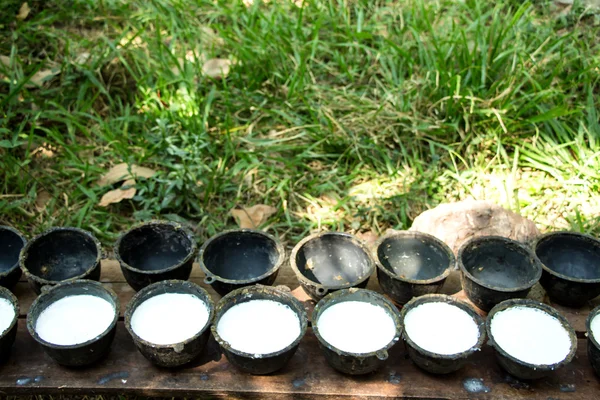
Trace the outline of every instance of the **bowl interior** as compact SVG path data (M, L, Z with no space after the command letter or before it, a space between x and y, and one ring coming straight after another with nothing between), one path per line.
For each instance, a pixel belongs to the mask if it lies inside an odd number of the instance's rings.
M487 239L485 240L471 242L463 251L461 260L464 267L470 274L478 280L490 286L505 289L511 289L524 286L529 284L536 279L539 274L539 267L531 256L528 251L516 243L499 239Z
M549 269L565 276L580 279L600 279L600 243L585 237L566 234L558 234L550 236L539 242L536 248L536 253L541 262Z
M205 266L210 272L219 277L232 280L248 280L262 276L274 268L279 262L280 254L276 242L267 236L254 232L230 232L214 238L205 249L203 255L203 261Z
M124 262L135 269L146 271L153 271L167 269L177 265L184 261L190 254L193 250L193 243L184 230L168 224L148 224L133 229L127 233L121 238L118 249L119 255Z
M326 234L314 238L304 243L297 252L295 260L297 267L301 274L310 280L329 287L344 286L362 280L370 274L372 266L371 261L365 250L346 236L333 234Z
M21 236L12 230L0 228L0 273L12 269L18 262L20 251L24 247L25 243Z
M384 268L399 277L414 280L429 280L443 274L450 266L451 258L440 244L428 238L396 236L392 236L384 240L377 248L377 256L379 261Z
M99 255L96 243L91 237L79 231L67 230L54 230L35 239L30 243L24 263L25 266L30 273L45 280L54 281L59 281L82 275L93 267L98 260Z

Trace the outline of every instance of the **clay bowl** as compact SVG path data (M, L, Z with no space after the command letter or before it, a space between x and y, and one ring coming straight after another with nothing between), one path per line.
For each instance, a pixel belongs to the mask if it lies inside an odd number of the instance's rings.
M11 304L15 314L12 320L6 329L0 333L0 362L4 362L8 359L16 337L19 313L19 304L17 298L6 288L0 286L0 298L7 300Z
M587 350L588 358L596 374L600 376L600 344L598 341L600 337L595 337L592 331L592 326L596 326L597 322L594 324L594 320L600 313L600 305L590 312L586 321L587 341ZM600 334L600 330L596 328L598 336Z
M0 285L9 289L12 289L19 280L22 274L22 272L19 266L19 254L27 242L24 236L17 230L7 226L0 226Z

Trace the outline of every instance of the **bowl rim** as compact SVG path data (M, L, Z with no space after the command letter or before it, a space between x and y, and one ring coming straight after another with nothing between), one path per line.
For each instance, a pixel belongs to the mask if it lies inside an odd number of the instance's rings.
M198 253L197 260L200 268L205 276L205 283L210 284L216 281L228 284L239 285L248 285L260 281L277 272L284 263L286 254L283 244L273 235L266 232L254 229L244 228L238 229L229 229L212 236L206 241L202 245ZM268 270L259 276L248 279L238 280L225 278L220 276L209 270L204 261L204 256L209 246L218 240L226 236L238 233L261 236L273 242L278 253L278 258L276 263Z
M542 266L532 250L526 244L506 237L494 235L487 236L480 236L474 237L465 242L458 250L457 263L460 270L463 275L475 283L485 288L499 292L510 293L531 289L540 279L542 275ZM468 271L463 262L463 254L469 247L478 242L493 241L508 243L525 253L525 256L531 260L536 269L535 275L526 283L522 285L509 288L499 287L494 286L476 277Z
M565 280L578 283L600 283L600 277L594 279L576 278L558 272L552 269L542 262L537 253L537 248L540 243L558 236L570 236L582 240L586 240L592 243L600 249L600 241L591 235L583 233L570 231L561 230L547 233L538 236L533 242L532 246L535 257L541 265L544 271L552 275Z
M586 319L586 331L588 340L591 341L594 346L599 350L600 350L600 344L594 335L591 329L591 324L594 318L600 315L600 305L591 310Z
M27 278L41 285L49 285L54 286L58 284L80 280L85 280L85 277L98 267L102 258L102 246L100 242L91 232L75 227L52 227L37 235L29 241L26 244L21 250L19 258L19 265ZM68 278L60 280L49 280L41 277L28 270L25 264L26 259L28 256L30 248L40 240L47 236L49 236L61 231L67 231L74 232L83 236L92 241L96 248L96 257L93 263L81 274Z
M450 273L456 268L456 258L450 248L445 242L430 234L418 231L397 231L386 234L378 239L373 246L372 251L372 257L379 271L383 272L392 279L412 284L431 284L439 282L447 278ZM416 279L404 278L386 268L380 260L378 253L380 247L385 241L396 238L413 238L417 239L422 238L429 241L431 245L434 245L441 249L449 258L448 266L437 276L427 279Z
M3 338L8 335L18 322L20 314L20 307L19 302L16 296L8 289L0 286L0 298L4 298L4 299L9 301L11 304L15 313L14 317L8 327L0 334L0 338Z
M0 278L5 277L15 270L20 267L20 253L22 249L26 246L28 242L24 234L18 230L10 226L4 225L0 225L0 230L3 230L11 232L17 235L22 241L23 245L19 251L19 255L16 262L9 268L5 270L0 272Z
M189 230L179 223L163 220L151 220L135 225L128 230L120 234L116 242L115 243L113 252L116 259L122 268L134 272L145 275L157 275L177 269L194 258L197 248L197 244L192 233ZM121 243L126 236L136 230L139 230L154 225L159 225L171 227L176 231L181 231L186 238L190 242L191 247L185 258L176 264L173 265L166 268L155 270L144 270L132 266L123 260L119 251Z
M498 304L492 308L488 314L486 321L486 329L488 337L488 343L503 357L519 365L539 371L551 371L556 369L571 362L576 354L577 348L577 337L574 330L565 317L554 308L546 304L530 299L508 299ZM536 308L544 312L557 319L566 331L571 342L570 351L564 359L556 363L550 364L532 364L521 360L507 353L501 346L497 344L492 333L492 325L493 317L498 313L513 307L521 307Z
M449 295L443 294L430 294L414 298L405 304L401 312L401 320L404 328L402 336L406 343L411 347L426 357L442 360L456 360L466 358L476 352L481 350L486 340L486 329L484 319L478 314L474 308L467 303ZM415 343L408 333L406 329L405 319L408 313L413 309L423 304L441 302L443 302L459 308L467 313L476 323L479 334L477 341L473 346L466 350L458 353L448 354L443 354L430 351L423 348Z
M27 328L31 336L42 346L58 350L69 350L83 348L98 341L105 336L116 327L120 312L120 304L117 294L111 289L106 287L101 283L97 281L86 279L80 279L71 281L63 282L45 289L32 303L27 314L26 322ZM104 331L93 338L81 343L70 345L60 345L49 342L41 338L37 332L34 323L38 320L40 313L33 321L33 315L32 310L39 306L39 303L54 292L63 290L66 286L93 286L100 290L108 294L112 301L114 308L114 314L113 319L109 325ZM67 296L56 299L59 300L69 296Z

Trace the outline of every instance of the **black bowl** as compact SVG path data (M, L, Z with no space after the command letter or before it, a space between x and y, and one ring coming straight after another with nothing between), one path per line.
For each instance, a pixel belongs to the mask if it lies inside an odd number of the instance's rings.
M306 333L308 322L306 312L302 303L283 289L260 285L255 285L234 290L222 298L217 305L214 322L211 328L212 334L230 363L245 372L258 375L269 374L283 368L295 353L302 338ZM295 341L280 351L259 355L242 352L231 347L228 342L224 341L218 333L217 327L221 318L225 312L235 305L257 299L264 300L272 300L289 306L297 315L300 321L301 332Z
M545 304L529 299L509 299L498 304L492 309L488 315L486 322L486 328L489 340L487 341L495 350L497 359L500 365L509 373L520 379L538 379L548 375L557 369L569 363L575 355L577 348L577 340L576 333L566 319L555 309ZM571 346L570 351L565 359L555 364L531 364L520 360L512 356L503 350L495 341L491 330L491 326L494 315L511 307L529 307L539 309L556 318L567 331L571 341Z
M240 229L227 231L214 236L204 243L200 250L198 260L200 267L205 274L205 283L212 285L216 292L223 296L232 291L243 287L255 284L272 285L285 258L285 251L282 244L273 236L264 232L250 229Z
M17 298L6 288L0 286L0 298L5 299L11 303L15 314L10 324L6 330L0 333L0 362L3 362L7 360L9 356L15 340L17 331L19 312L20 312Z
M187 280L190 275L197 246L192 234L179 224L165 221L151 221L134 227L120 236L115 245L114 254L120 264L122 272L128 284L137 291L153 283L168 280Z
M554 302L571 307L580 307L600 294L600 241L588 235L574 232L556 232L543 235L537 238L534 244L535 253L542 265L543 271L540 283Z
M600 376L600 344L597 339L592 333L591 328L591 324L593 319L600 314L600 305L590 312L586 321L587 341L587 350L588 358L596 374Z
M125 326L141 354L155 364L162 367L176 367L184 365L190 362L200 355L204 348L210 335L210 327L214 314L214 304L208 293L199 286L189 281L173 280L168 281L163 281L152 284L139 291L131 300L127 306L125 314ZM182 342L166 345L152 343L145 340L138 336L131 327L131 319L137 307L147 300L157 295L165 294L166 293L173 293L190 294L202 300L207 306L209 310L209 318L205 325L198 333ZM189 318L195 318L191 314Z
M375 246L373 254L377 267L377 275L382 291L397 304L405 304L414 297L430 294L438 293L449 274L455 266L455 258L450 248L440 240L431 235L419 232L402 231L389 234L379 239Z
M19 256L22 249L25 246L27 242L24 236L17 230L7 226L0 226L0 285L9 289L12 289L19 280L22 274L22 272L19 266Z
M58 227L50 229L35 237L25 245L20 254L20 265L34 291L39 294L42 287L47 285L52 286L64 282L82 279L100 280L102 250L100 242L89 232L77 228L67 227Z
M389 355L389 351L398 341L402 333L402 328L400 315L395 305L382 295L370 290L355 288L351 288L333 292L321 299L315 307L312 316L312 329L319 342L320 347L328 363L335 369L343 373L353 375L360 375L372 372L379 368L387 359ZM376 351L365 353L354 353L341 350L332 345L323 338L319 332L318 322L321 315L328 308L336 304L347 301L351 301L366 302L378 306L383 307L393 319L396 327L396 335L386 346Z
M485 322L474 309L465 303L451 296L439 294L432 294L415 298L405 305L401 312L401 323L404 328L403 337L406 342L409 356L417 366L428 372L438 374L445 374L457 371L463 367L467 362L470 356L481 349L485 341ZM431 302L443 302L457 307L469 314L478 326L479 336L477 343L472 347L466 351L454 354L441 354L432 352L424 349L417 345L411 338L406 331L405 318L408 312L412 309L420 305ZM438 334L442 335L445 333L441 332Z
M488 311L502 301L513 298L525 298L533 285L539 280L542 273L541 265L531 250L521 243L507 238L495 236L483 236L474 238L462 245L458 252L458 264L461 271L461 278L463 289L470 300L481 310Z
M120 306L118 298L114 292L104 287L99 282L88 280L76 280L58 284L48 289L45 287L42 294L35 299L30 308L27 317L27 327L30 334L42 347L46 353L58 363L65 366L76 367L85 366L96 362L108 354L115 335ZM40 337L36 331L36 326L38 318L43 311L53 303L63 298L75 295L91 295L100 297L113 305L114 309L114 317L108 328L101 334L95 338L76 345L57 345L46 341Z
M324 232L311 235L303 239L294 247L290 259L290 263L301 285L310 297L317 301L324 297L329 292L354 287L365 288L375 267L369 251L359 239L349 234L337 232Z

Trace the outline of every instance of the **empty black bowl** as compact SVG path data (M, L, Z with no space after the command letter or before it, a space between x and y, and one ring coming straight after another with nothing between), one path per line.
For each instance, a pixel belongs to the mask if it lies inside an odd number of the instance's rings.
M179 224L165 221L151 221L134 227L120 236L115 245L114 255L120 264L123 275L130 286L137 291L153 283L166 280L187 280L190 275L197 246L192 234Z
M101 269L100 263L102 255L101 244L92 234L79 228L65 227L52 228L33 238L22 250L20 257L20 265L33 289L39 294L42 286L55 285L59 283L81 279L99 280Z
M4 362L9 356L16 337L19 313L19 306L17 298L6 288L0 286L0 298L7 300L12 306L15 314L9 326L2 332L0 332L0 362Z
M450 248L440 240L431 235L418 232L403 231L389 234L381 238L376 244L373 254L377 267L377 275L382 291L398 304L404 304L415 297L439 292L451 270L455 268L455 258Z
M214 236L204 243L200 250L198 260L200 267L205 274L205 283L209 284L222 296L236 289L255 284L272 285L285 258L285 250L279 241L271 235L261 231L245 229L227 231Z
M45 352L59 364L72 367L79 367L89 365L103 358L109 351L115 335L120 306L118 298L114 292L104 287L99 282L88 280L74 280L55 285L49 289L45 287L42 294L35 299L30 308L27 317L27 327L30 334L42 347ZM43 311L53 303L63 298L76 295L88 295L97 296L107 301L114 307L114 317L110 325L105 331L95 338L79 344L71 345L58 345L46 341L39 336L36 330L37 319Z
M574 232L556 232L543 235L536 239L534 246L535 252L542 264L543 271L540 283L554 302L571 307L580 307L600 294L600 241L588 235Z
M324 232L311 235L303 239L294 247L290 259L290 263L301 285L310 297L317 301L324 297L328 292L353 287L365 288L375 267L369 252L365 245L357 238L349 234L337 232Z
M594 337L593 333L591 328L592 322L600 313L600 305L590 312L586 321L587 341L587 350L588 358L596 374L600 376L600 344L598 341L599 338Z
M26 244L27 242L24 236L17 230L7 226L0 226L0 286L1 286L11 289L19 280L22 274L22 272L19 266L19 256L22 249Z
M135 295L127 306L125 314L125 326L142 355L155 364L164 367L176 367L184 365L190 362L200 355L205 346L210 335L210 327L214 314L214 304L208 293L199 286L192 282L177 280L170 280L154 283L144 288ZM182 342L165 345L152 343L145 340L138 336L134 331L131 325L131 319L136 309L145 301L155 296L166 293L176 293L193 295L203 301L207 306L209 310L209 317L205 325L198 333ZM194 318L194 315L189 315L189 318Z
M532 251L526 246L519 242L507 238L495 236L483 236L474 238L462 245L458 252L458 264L461 271L461 278L463 289L470 300L481 310L489 311L497 304L505 300L513 298L525 298L533 285L539 280L542 273L542 267Z

